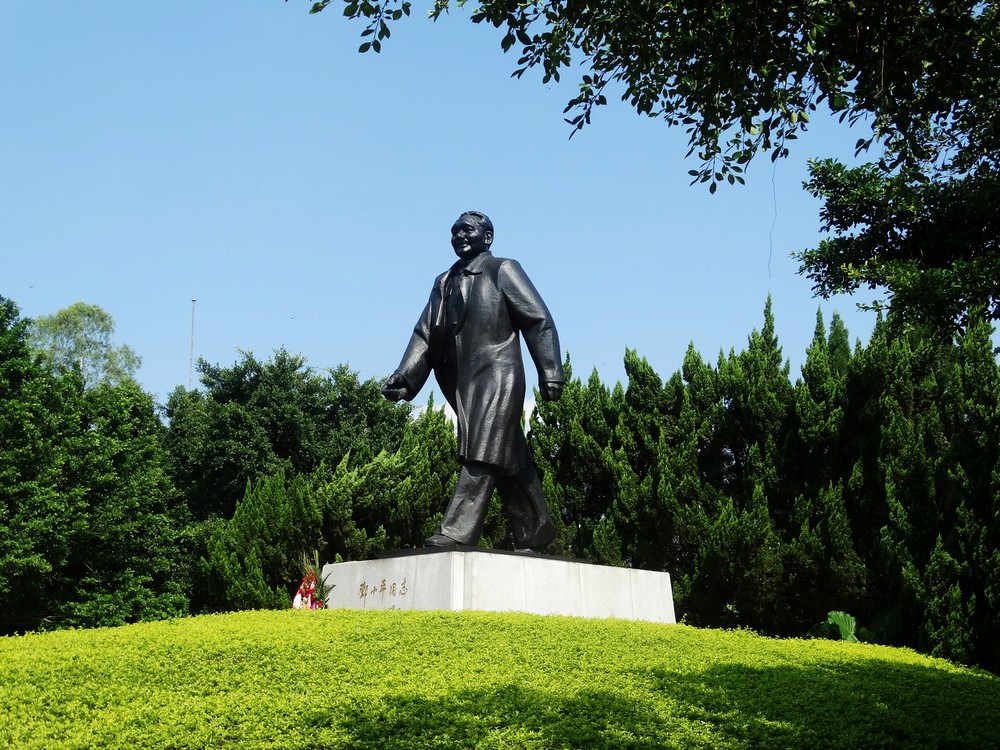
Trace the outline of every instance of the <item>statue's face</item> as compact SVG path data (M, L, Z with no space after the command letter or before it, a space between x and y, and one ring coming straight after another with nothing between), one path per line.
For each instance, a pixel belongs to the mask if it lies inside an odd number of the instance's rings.
M464 260L469 259L488 249L492 241L492 233L484 228L480 220L473 216L463 216L452 226L452 245L457 255Z

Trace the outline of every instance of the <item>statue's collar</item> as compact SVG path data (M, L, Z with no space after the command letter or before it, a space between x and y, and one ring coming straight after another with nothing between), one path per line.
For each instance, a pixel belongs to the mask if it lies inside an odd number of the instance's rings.
M459 259L452 267L451 272L454 274L463 273L478 274L483 271L483 266L492 255L490 251L486 250L467 260Z

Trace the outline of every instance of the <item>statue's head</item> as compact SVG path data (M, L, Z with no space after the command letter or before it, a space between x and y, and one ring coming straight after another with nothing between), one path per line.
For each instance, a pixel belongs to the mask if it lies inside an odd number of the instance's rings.
M487 215L478 211L466 211L457 219L452 228L452 245L457 255L464 260L468 260L489 249L493 239L494 233L493 224Z

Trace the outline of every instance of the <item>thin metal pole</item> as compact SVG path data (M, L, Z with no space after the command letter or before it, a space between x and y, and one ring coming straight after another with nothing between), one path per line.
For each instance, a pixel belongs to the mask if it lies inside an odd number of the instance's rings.
M192 297L191 326L190 348L189 363L189 391L192 387L193 369L194 342L195 330L195 311L196 299Z

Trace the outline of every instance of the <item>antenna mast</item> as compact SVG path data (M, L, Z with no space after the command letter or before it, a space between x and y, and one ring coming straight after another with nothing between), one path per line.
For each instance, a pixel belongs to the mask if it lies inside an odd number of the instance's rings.
M196 298L191 298L191 329L190 344L189 367L189 382L188 389L192 389L193 365L194 344L195 326L195 314Z

